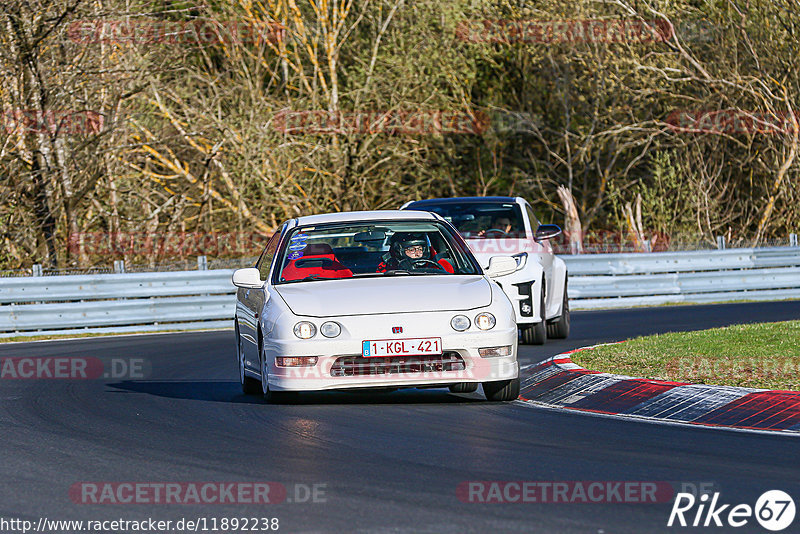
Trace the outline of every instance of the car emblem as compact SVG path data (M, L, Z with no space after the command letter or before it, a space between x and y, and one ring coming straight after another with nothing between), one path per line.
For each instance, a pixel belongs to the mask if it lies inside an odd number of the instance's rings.
M403 328L400 326L394 326L396 327L392 327L392 333L395 334L400 334L403 332Z

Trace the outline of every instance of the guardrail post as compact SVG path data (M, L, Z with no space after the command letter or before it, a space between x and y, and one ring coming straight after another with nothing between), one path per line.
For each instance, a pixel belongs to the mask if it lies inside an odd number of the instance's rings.
M204 254L203 256L198 256L197 259L198 270L202 270L203 271L208 270L208 267L207 258Z
M114 272L117 273L124 273L126 272L125 268L125 264L124 260L115 260L114 263Z
M726 247L725 237L723 236L717 236L716 240L717 242L717 248L720 250L724 250Z
M650 240L644 240L643 242L643 246L644 252L649 253L653 252L652 251L652 247L651 242Z
M42 265L40 264L33 264L32 267L32 276L36 277L39 276L43 276Z
M789 237L790 239L790 246L793 247L798 247L798 235L794 233L790 233Z

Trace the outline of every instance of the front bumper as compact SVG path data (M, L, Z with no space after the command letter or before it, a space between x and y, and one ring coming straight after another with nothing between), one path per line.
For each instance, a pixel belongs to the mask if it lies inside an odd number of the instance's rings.
M493 279L499 284L513 305L516 321L519 326L525 326L535 324L542 320L539 300L541 280L532 279L533 275L525 270L521 270L504 276Z
M515 325L504 329L495 329L485 332L468 332L443 335L430 333L431 337L441 337L444 354L457 354L464 363L462 370L442 370L434 365L412 365L423 369L413 372L386 373L378 371L357 376L334 376L331 371L337 360L342 357L361 357L361 339L268 340L265 344L269 367L269 388L278 391L312 391L353 388L441 386L464 382L478 383L518 378L519 368L517 357L517 329ZM318 358L316 365L305 367L278 367L275 363L275 356L314 356ZM482 358L477 349L497 346L512 346L510 356ZM403 357L414 362L415 356Z

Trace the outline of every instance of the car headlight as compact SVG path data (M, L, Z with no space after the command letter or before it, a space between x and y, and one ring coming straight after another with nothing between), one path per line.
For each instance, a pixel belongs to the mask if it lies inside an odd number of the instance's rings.
M320 328L322 335L328 338L333 338L338 336L341 332L341 326L335 322L330 321L322 324Z
M515 260L517 263L517 270L520 270L524 268L526 264L528 256L528 252L523 252L512 256Z
M316 328L314 324L306 321L301 321L294 326L294 333L298 338L303 339L309 339L315 336L316 332Z
M463 315L457 315L452 318L450 323L452 328L457 331L461 332L467 330L471 324L469 318Z
M491 313L485 312L478 314L475 318L475 322L476 326L482 330L489 330L493 328L496 323L496 319Z

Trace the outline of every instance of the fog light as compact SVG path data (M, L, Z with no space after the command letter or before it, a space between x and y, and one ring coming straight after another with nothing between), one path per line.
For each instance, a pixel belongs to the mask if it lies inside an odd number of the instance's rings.
M294 328L294 334L299 338L304 339L308 339L312 337L316 334L316 328L314 324L306 321L303 321L296 324Z
M457 315L452 318L450 323L452 328L457 331L461 332L467 330L470 326L470 322L469 318L463 315Z
M487 330L491 329L495 326L496 322L495 317L490 313L487 312L479 314L475 317L475 324L482 330Z
M501 346L499 347L479 348L478 351L480 356L484 358L493 357L511 356L511 346Z
M318 358L317 356L306 356L304 357L277 357L276 362L279 367L292 367L313 366L317 364Z
M338 336L341 332L341 327L338 323L334 322L326 322L321 325L320 330L323 336L329 338L333 338Z

